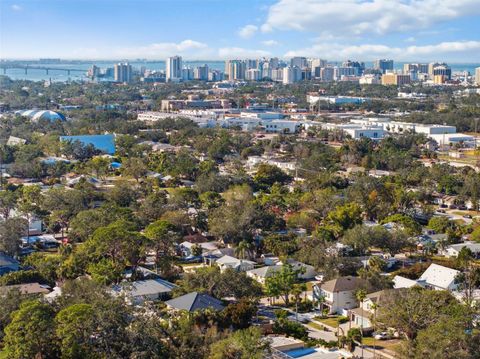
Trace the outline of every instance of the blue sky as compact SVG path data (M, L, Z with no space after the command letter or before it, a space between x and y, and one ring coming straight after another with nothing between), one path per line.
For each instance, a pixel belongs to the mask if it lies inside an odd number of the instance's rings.
M57 57L69 59L133 59L137 58L160 59L176 54L191 60L206 60L270 56L286 58L293 56L321 57L330 60L358 59L366 61L385 56L401 61L424 61L443 60L453 62L480 62L480 0L95 0L0 0L0 58L24 58Z

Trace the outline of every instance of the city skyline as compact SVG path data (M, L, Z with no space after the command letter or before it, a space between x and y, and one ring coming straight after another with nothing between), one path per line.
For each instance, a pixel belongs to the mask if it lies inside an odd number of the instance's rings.
M199 1L190 0L174 1L139 0L135 2L106 0L99 2L88 0L75 0L64 3L56 0L35 1L18 1L6 0L1 3L1 35L0 58L32 59L42 57L58 57L64 59L89 59L96 60L145 58L151 60L163 60L170 56L179 55L188 60L216 60L269 57L289 58L293 56L319 57L338 62L348 58L369 61L379 58L391 58L397 61L419 61L478 62L480 58L480 25L477 20L480 9L476 0L460 0L453 2L441 0L382 1L282 0L268 1L250 0L239 3L225 3L219 0Z

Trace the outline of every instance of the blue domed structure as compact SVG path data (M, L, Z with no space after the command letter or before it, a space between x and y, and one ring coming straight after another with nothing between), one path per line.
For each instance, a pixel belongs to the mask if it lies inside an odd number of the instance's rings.
M24 110L20 111L16 111L15 113L23 117L27 117L31 119L33 122L37 122L41 120L47 120L52 122L55 121L65 121L66 119L64 115L58 112L53 111L49 110Z

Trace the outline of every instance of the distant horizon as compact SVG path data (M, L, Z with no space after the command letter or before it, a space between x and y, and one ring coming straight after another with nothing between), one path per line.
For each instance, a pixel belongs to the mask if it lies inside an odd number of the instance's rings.
M31 58L0 58L0 61L30 61L35 62L47 59L53 59L62 61L77 62L105 62L109 63L122 62L165 62L167 58L150 59L134 58L129 59L99 58L98 59L92 58L61 58L53 57ZM444 62L448 64L468 64L472 65L476 64L480 64L480 59L477 61L446 61L441 59L429 60L396 60L395 58L381 57L370 60L365 60L354 58L348 58L340 60L331 60L320 56L303 56L299 55L298 57L325 59L329 63L335 63L347 61L354 61L366 63L381 59L392 60L396 63L423 63ZM257 60L263 58L277 58L280 60L289 61L292 57L267 56L259 57L236 57L221 59L193 59L182 57L182 61L189 62L224 62L230 60L244 60L248 59Z

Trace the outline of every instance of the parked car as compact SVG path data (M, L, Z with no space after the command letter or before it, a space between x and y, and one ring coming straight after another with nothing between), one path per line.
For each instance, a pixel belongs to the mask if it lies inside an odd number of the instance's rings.
M441 208L447 208L449 207L445 204L441 204L440 207Z
M468 214L467 215L463 215L463 218L472 219L472 216Z
M457 209L462 210L467 210L467 207L465 205L461 205L457 207L459 208Z
M374 338L377 340L387 340L392 338L392 336L387 332L376 332L378 333L373 333Z
M438 209L437 212L440 213L445 213L447 212L443 209Z
M457 206L452 204L453 205L451 205L447 208L452 209L457 209Z

